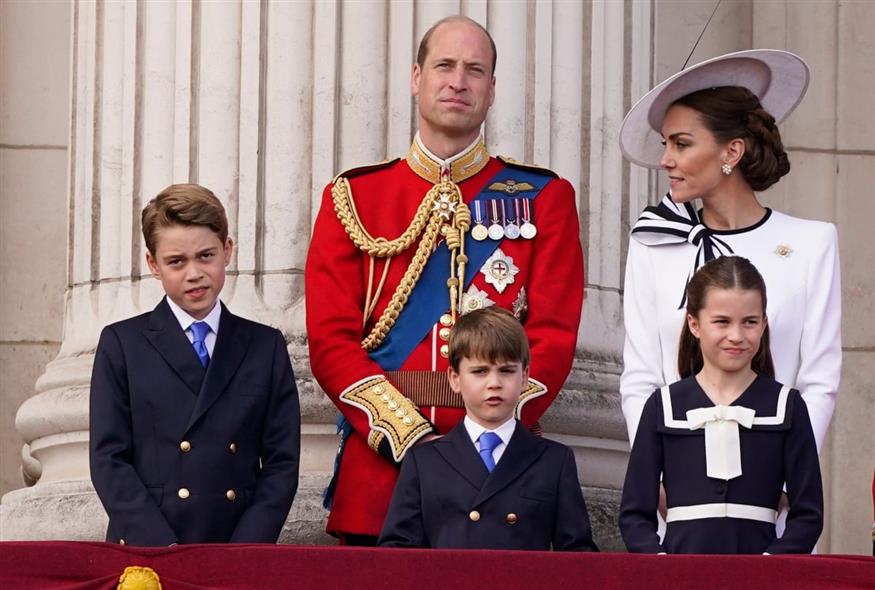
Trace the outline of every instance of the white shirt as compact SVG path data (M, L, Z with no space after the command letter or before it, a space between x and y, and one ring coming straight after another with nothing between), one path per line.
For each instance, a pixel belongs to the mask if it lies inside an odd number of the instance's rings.
M822 444L834 410L841 369L841 296L837 236L835 226L829 223L795 218L772 210L770 215L753 227L731 231L714 231L715 235L728 244L735 254L749 259L763 276L767 290L767 312L770 334L770 345L777 381L800 390L807 405L818 449ZM635 435L644 404L655 388L678 381L677 363L678 343L686 312L678 309L696 249L690 242L647 247L632 237L629 243L624 290L624 318L626 333L623 371L620 384L622 404L631 442Z
M507 421L497 428L491 431L479 425L466 415L463 421L468 434L479 454L480 448L479 439L482 434L486 432L494 432L502 440L495 448L492 453L495 464L497 465L512 437L516 427L516 421L514 417L509 418Z
M210 326L211 330L206 336L204 342L210 357L212 358L219 328L221 312L221 306L218 299L209 314L202 320L197 320L191 316L168 297L167 302L170 308L190 342L193 342L194 336L190 328L192 324L198 321L202 321L206 323Z

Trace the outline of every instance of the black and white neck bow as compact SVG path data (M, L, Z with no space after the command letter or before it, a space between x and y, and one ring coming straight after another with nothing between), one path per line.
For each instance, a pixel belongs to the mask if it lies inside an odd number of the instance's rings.
M650 246L658 246L688 242L697 248L692 267L685 282L679 310L686 306L687 286L693 274L707 262L721 256L734 254L729 245L714 235L712 231L704 226L695 208L688 202L678 204L673 201L669 192L658 205L646 207L632 229L632 237L641 243Z

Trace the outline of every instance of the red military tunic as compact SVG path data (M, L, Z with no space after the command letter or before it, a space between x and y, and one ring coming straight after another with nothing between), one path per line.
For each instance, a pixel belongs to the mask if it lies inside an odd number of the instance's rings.
M439 320L409 355L398 372L387 374L361 345L389 303L410 264L420 240L389 259L389 267L382 281L387 258L373 258L353 243L348 227L360 227L371 237L395 240L409 228L423 199L439 179L441 166L416 140L407 158L342 174L326 187L314 230L305 272L307 321L311 368L315 379L354 428L344 447L327 532L378 536L381 529L398 473L397 466L407 449L429 433L446 434L466 414L459 395L450 400L448 392L434 392L446 383L446 341L449 331ZM504 239L490 260L499 259L498 265L509 272L511 280L487 281L487 272L477 272L470 286L466 286L462 312L493 303L515 312L523 323L531 345L530 387L524 392L517 410L520 420L530 428L546 410L563 385L572 365L583 299L583 261L573 187L564 179L552 178L531 204L537 234L534 239ZM445 166L468 204L502 168L519 166L488 156L481 139ZM354 209L343 224L331 189L345 186ZM365 314L366 303L373 298L371 314Z

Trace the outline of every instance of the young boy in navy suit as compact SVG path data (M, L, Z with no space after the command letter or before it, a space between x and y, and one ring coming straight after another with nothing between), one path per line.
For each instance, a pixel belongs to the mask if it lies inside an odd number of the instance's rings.
M510 312L493 306L462 315L450 335L448 377L452 390L461 395L467 412L463 421L445 436L419 445L407 452L378 543L388 547L468 548L596 551L572 451L563 445L531 434L515 417L529 384L529 345L523 328Z
M171 185L154 198L142 211L142 228L147 248L146 258L153 275L160 280L167 296L150 312L107 326L101 334L95 357L90 394L90 461L92 482L108 514L107 541L142 546L166 546L179 543L276 542L296 493L299 466L300 418L297 389L284 338L279 330L232 315L219 300L232 250L224 207L210 190L194 184Z

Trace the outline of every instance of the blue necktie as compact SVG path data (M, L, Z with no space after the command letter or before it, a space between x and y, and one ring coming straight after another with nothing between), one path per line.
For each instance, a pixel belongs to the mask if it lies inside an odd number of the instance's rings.
M493 451L502 441L500 437L493 432L484 432L479 438L479 442L480 448L479 453L488 471L491 472L495 466L495 461L493 457Z
M200 361L204 368L207 367L210 359L208 350L205 343L205 339L207 335L211 330L210 326L204 322L194 322L190 327L193 337L193 347Z

